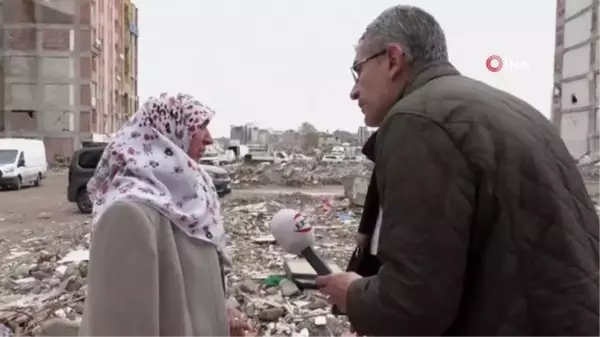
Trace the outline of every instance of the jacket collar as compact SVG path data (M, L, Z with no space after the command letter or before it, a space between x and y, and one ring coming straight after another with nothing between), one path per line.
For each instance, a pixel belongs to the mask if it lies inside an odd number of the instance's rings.
M421 87L430 81L439 77L451 75L460 75L460 73L450 62L446 61L436 61L417 68L418 69L415 73L408 85L400 95L399 100L417 89Z
M375 162L375 155L376 149L375 147L376 143L377 131L375 131L368 139L363 146L362 151L362 152L367 158L373 162Z
M399 100L434 79L439 77L451 75L460 75L460 73L449 61L439 61L437 62L430 63L418 68L409 84L401 93L398 99ZM362 153L371 161L375 162L376 144L377 132L376 130L369 138L363 146Z

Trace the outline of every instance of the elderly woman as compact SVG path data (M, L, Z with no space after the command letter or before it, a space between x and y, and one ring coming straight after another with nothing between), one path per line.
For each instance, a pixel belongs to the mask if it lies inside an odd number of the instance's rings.
M218 336L241 333L240 328L244 328L240 314L226 309L219 254L223 251L224 233L217 194L210 178L197 162L212 139L207 127L215 113L189 95L180 95L171 97L164 94L158 98L150 98L117 134L115 140L107 146L94 175L88 185L89 194L94 203L93 226L88 282L88 291L80 334L100 336L134 335Z

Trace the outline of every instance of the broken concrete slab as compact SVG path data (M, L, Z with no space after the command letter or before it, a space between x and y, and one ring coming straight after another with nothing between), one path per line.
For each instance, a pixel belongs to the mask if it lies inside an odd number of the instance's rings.
M241 165L226 166L232 177L233 184L236 186L281 186L296 187L322 185L343 185L342 180L346 177L352 175L359 175L370 176L373 165L370 161L358 163L347 162L337 163L299 162L285 163L272 163L250 164L246 163Z
M42 323L37 332L36 330L36 335L41 336L78 336L80 324L80 320L73 320L58 318L54 318L49 320Z
M343 179L343 183L345 195L354 205L359 206L364 206L365 201L369 183L370 181L370 176L358 175L351 175Z

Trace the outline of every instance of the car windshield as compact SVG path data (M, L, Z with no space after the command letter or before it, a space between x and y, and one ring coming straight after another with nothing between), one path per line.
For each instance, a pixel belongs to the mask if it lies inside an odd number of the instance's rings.
M0 150L0 164L7 164L14 163L16 159L18 152L17 150Z

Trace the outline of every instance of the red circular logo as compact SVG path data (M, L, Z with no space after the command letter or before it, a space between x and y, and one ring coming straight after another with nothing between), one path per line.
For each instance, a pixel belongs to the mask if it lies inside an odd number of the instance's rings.
M501 57L497 55L492 55L486 59L486 67L489 71L493 72L497 72L501 70L503 67L503 61Z

